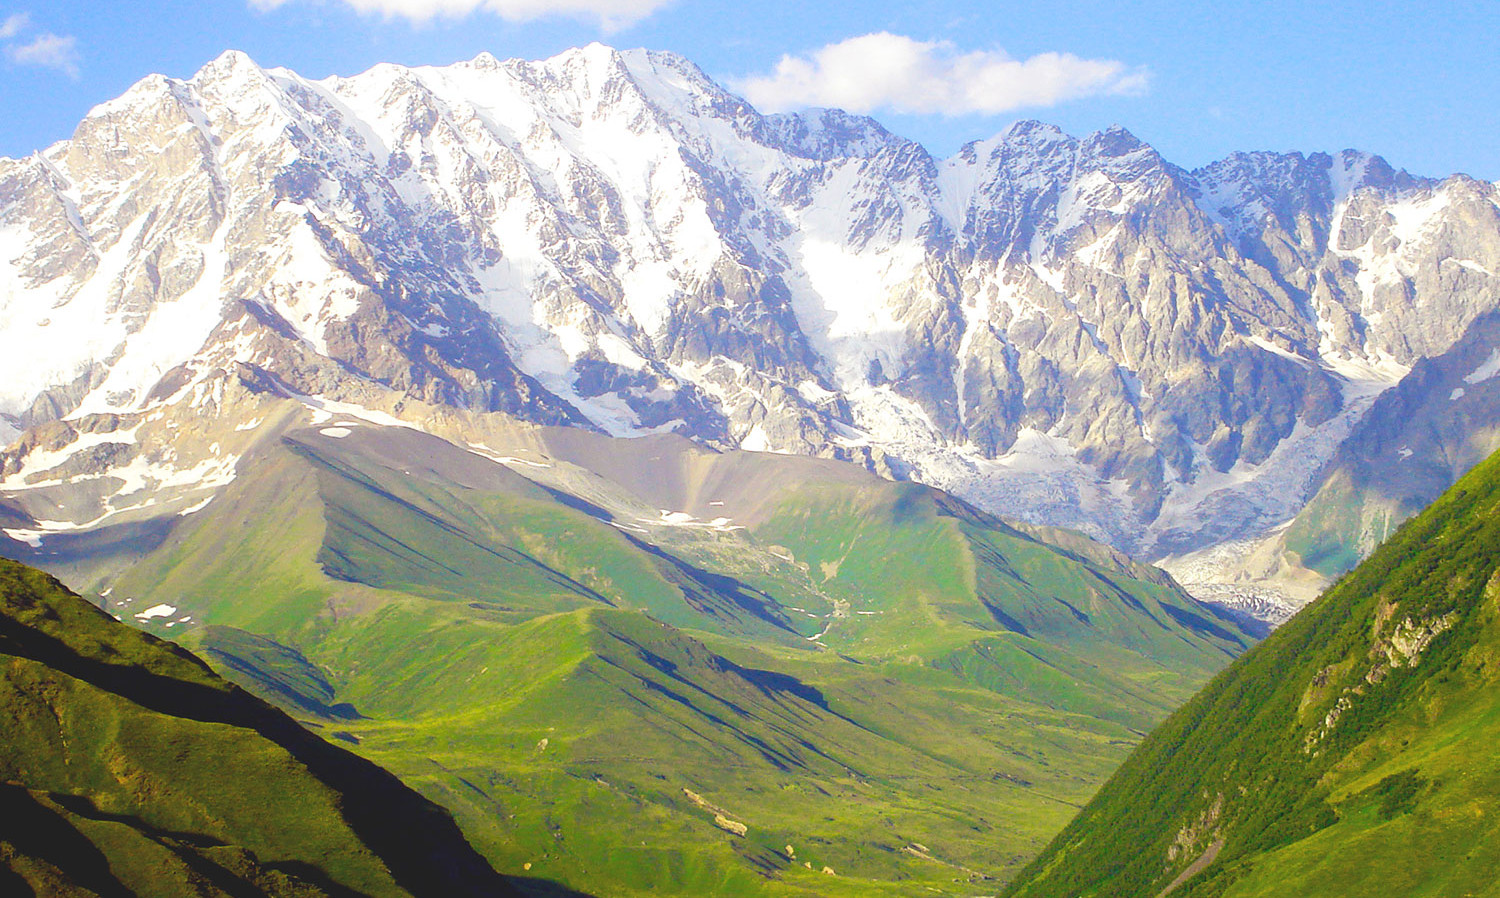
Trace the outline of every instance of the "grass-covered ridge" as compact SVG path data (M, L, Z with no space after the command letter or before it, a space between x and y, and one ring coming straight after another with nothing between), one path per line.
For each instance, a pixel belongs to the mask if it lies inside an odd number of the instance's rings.
M58 895L348 896L499 895L515 893L466 843L447 815L368 762L328 744L275 709L226 682L182 649L113 620L37 570L0 560L0 715L6 723L0 750L0 893Z
M1493 753L1500 737L1500 498L1500 457L1492 457L1472 471L1317 601L1223 673L1149 737L1094 799L1019 879L1008 894L1019 896L1153 896L1174 883L1173 896L1365 895L1493 895L1500 892L1493 873L1500 865L1500 762Z

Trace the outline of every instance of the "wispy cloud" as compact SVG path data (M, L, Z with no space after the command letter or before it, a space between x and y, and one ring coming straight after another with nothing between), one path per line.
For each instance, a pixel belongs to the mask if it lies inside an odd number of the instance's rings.
M19 34L30 25L30 16L25 11L8 16L0 25L0 40L8 40Z
M423 24L439 18L456 19L478 12L485 12L510 21L527 21L547 17L566 17L597 22L603 29L611 31L626 27L648 16L674 0L340 0L346 5L362 13L380 15L390 18L403 18L417 24ZM253 7L266 10L278 8L294 0L248 0Z
M29 13L21 12L10 15L0 25L0 41L6 41L3 50L5 58L14 65L36 66L56 70L76 79L80 77L80 56L78 52L76 39L70 35L58 35L48 31L41 32L27 42L14 41L31 28L32 22Z
M1150 77L1145 69L1111 59L1084 59L1071 54L1048 52L1019 61L1000 50L962 52L949 41L926 42L881 31L828 45L803 56L783 56L771 74L744 78L735 85L753 103L769 112L813 106L831 106L862 113L883 109L904 113L950 115L997 114L1028 107L1044 107L1092 96L1144 93Z

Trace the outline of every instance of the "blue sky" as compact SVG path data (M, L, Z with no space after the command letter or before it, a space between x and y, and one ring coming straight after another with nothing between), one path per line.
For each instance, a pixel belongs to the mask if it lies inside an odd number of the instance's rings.
M1500 4L1493 2L1308 4L1292 2L1142 3L1061 0L1049 3L942 0L727 3L713 0L169 0L149 4L87 0L0 2L0 155L21 156L65 137L92 105L116 96L149 72L185 78L228 47L244 50L263 66L287 66L308 77L356 73L378 62L443 65L487 50L499 57L541 58L590 41L673 50L691 58L714 77L770 105L800 96L859 107L942 156L1019 118L1040 118L1078 134L1121 123L1178 163L1191 168L1239 149L1330 151L1354 147L1382 154L1395 165L1426 176L1461 172L1500 180Z

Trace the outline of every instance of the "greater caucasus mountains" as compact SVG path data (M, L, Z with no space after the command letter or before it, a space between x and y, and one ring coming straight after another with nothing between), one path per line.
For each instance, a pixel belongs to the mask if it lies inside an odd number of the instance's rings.
M1307 595L1319 578L1298 565L1298 550L1310 550L1326 573L1360 553L1484 452L1396 415L1359 442L1381 456L1339 458L1376 395L1451 350L1500 300L1500 218L1494 185L1459 176L1437 181L1408 176L1371 155L1241 154L1187 173L1120 128L1079 140L1027 121L942 161L866 119L834 111L764 116L675 55L592 46L540 62L476 60L443 68L377 67L359 76L312 81L229 52L186 81L152 76L89 114L71 139L0 169L0 426L19 441L4 458L8 533L21 546L155 500L158 513L183 511L227 482L254 429L221 413L230 382L268 393L378 404L411 400L629 435L673 430L711 445L830 456L941 486L995 512L1082 529L1142 558L1191 554L1172 568L1190 582L1246 575ZM1446 362L1456 386L1424 411L1440 432L1456 413L1491 427L1495 362L1480 347ZM1274 529L1302 509L1334 458L1342 475L1318 519L1290 535ZM1384 475L1425 466L1394 499L1367 476L1372 465ZM68 479L67 502L44 487ZM1429 447L1453 451L1434 469Z
M1250 641L1155 571L1073 532L1010 526L976 508L1078 527L1205 582L1239 572L1259 582L1218 585L1270 618L1286 612L1264 583L1305 590L1350 562L1481 455L1493 433L1500 226L1493 186L1461 177L1425 182L1367 156L1239 156L1188 174L1119 129L1079 141L1029 122L942 162L866 120L831 111L764 117L677 56L591 47L536 64L480 58L443 69L382 68L316 83L227 54L186 82L154 77L92 112L69 142L0 166L0 412L11 446L0 458L0 547L93 591L112 613L191 645L232 678L340 738L446 808L495 867L608 894L900 895L1011 876L1120 762L1129 746ZM28 808L97 839L85 814L29 785ZM109 813L151 817L150 791L111 804ZM958 492L883 480L844 461ZM191 845L162 863L199 864Z

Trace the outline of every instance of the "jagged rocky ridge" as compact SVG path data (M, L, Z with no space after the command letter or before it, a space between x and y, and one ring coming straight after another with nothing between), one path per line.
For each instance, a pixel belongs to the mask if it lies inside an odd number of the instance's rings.
M84 525L163 489L193 496L232 476L231 432L193 421L202 439L145 450L141 435L210 410L228 379L284 394L345 401L382 393L627 435L671 430L719 446L835 456L951 489L996 512L1081 529L1154 559L1257 536L1295 515L1319 484L1317 474L1377 396L1422 359L1446 352L1500 296L1500 216L1495 185L1457 175L1441 181L1413 177L1368 154L1241 154L1188 173L1119 127L1081 139L1026 121L941 161L868 119L830 110L764 116L677 55L589 46L539 63L481 57L441 69L379 66L356 77L312 81L229 52L186 81L152 76L89 114L72 138L23 160L0 160L0 412L13 447L3 462L17 534ZM25 488L82 474L99 480L88 500L61 510L24 499Z

